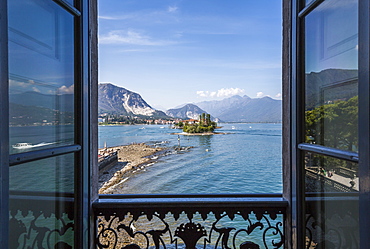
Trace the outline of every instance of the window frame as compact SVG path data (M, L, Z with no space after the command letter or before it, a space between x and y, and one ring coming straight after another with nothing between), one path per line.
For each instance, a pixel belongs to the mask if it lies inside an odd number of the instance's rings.
M1 95L0 102L0 117L2 117L2 121L0 123L0 232L0 244L4 246L4 248L8 248L8 239L9 233L8 229L9 223L9 176L9 121L8 86L8 34L7 11L7 1L0 1L0 72L0 91Z
M63 0L46 0L55 3L69 13L74 16L74 32L75 40L74 44L75 78L75 141L73 145L9 155L9 95L8 46L8 10L7 1L0 1L0 91L1 95L0 102L0 115L2 119L0 123L0 229L0 242L4 248L8 248L9 242L9 169L10 166L65 154L75 153L75 164L74 211L75 215L74 226L74 248L94 248L94 223L92 216L91 203L97 199L97 186L90 184L97 181L97 159L97 135L97 0L74 0L72 4Z
M369 85L370 79L370 31L370 0L359 0L359 78L359 126L358 130L361 135L359 138L359 171L360 189L359 204L360 226L360 248L370 248L370 238L367 233L370 229L370 163L370 116L370 89Z
M325 0L314 0L307 4L304 0L284 0L284 20L285 29L284 37L286 41L283 50L283 92L287 102L284 106L284 125L283 129L285 132L283 144L284 157L289 157L284 164L285 177L290 176L290 181L283 180L285 184L285 193L291 205L291 229L290 233L291 239L290 244L292 248L305 248L305 196L304 173L304 152L312 152L341 159L358 162L360 187L359 200L360 218L359 222L360 230L360 248L370 248L370 239L367 233L370 229L370 215L368 211L370 207L370 120L369 116L370 110L370 89L369 85L370 79L370 63L369 58L370 52L369 37L370 23L369 18L370 0L359 0L359 56L358 60L359 116L358 126L359 136L359 153L348 152L316 145L309 145L304 143L304 102L305 93L304 84L300 84L301 80L304 75L304 17L321 4Z

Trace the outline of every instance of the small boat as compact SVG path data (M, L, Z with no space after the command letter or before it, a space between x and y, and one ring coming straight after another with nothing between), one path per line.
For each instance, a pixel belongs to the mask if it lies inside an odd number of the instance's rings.
M236 129L235 126L232 126L231 129Z
M53 143L49 143L41 142L43 143L35 144L34 145L30 143L17 143L14 145L11 146L15 149L27 149L31 148L44 146L52 144L55 144Z
M31 148L34 146L30 143L17 143L14 145L12 145L13 148L18 149L24 149Z

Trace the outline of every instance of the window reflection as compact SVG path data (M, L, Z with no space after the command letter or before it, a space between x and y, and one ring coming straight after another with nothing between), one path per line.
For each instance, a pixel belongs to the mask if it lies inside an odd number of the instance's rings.
M305 17L305 142L348 151L358 151L358 36L358 1L350 0L326 0ZM351 162L313 153L306 152L304 156L306 220L306 248L359 248L359 216L358 195L359 189L358 164Z
M60 156L50 158L36 161L22 164L10 167L9 171L10 179L10 191L22 192L27 191L30 193L44 192L65 193L74 193L74 153Z
M74 102L74 36L73 32L74 24L74 17L66 12L59 6L52 1L40 0L20 0L18 1L9 1L9 68L10 130L10 143L11 153L17 153L32 150L68 144L73 144Z
M335 148L352 151L358 151L358 136L357 131L358 117L358 84L357 80L358 76L357 53L358 42L357 25L357 6L356 1L350 0L343 1L333 0L327 0L305 18L306 31L306 52L305 69L306 75L305 80L306 86L305 107L306 111L305 115L306 121L306 143L313 143Z
M310 3L314 1L312 0L305 0L306 5L310 4Z
M307 248L359 248L359 216L358 193L359 189L358 164L307 152L305 155L305 173L306 195L306 244Z
M307 152L305 158L306 192L359 192L358 164L351 162L334 158Z

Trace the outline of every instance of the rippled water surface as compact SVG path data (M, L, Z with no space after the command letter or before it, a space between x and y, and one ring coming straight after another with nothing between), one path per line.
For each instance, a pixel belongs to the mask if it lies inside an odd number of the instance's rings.
M216 131L229 133L225 135L191 136L180 136L180 146L194 146L190 151L161 157L155 164L131 175L124 183L123 193L258 193L282 193L281 124L220 124L224 127ZM103 147L106 142L108 147L129 144L135 142L144 142L150 144L161 143L166 146L171 147L178 145L178 135L170 135L178 130L172 130L168 126L150 125L136 126L99 126L99 148Z

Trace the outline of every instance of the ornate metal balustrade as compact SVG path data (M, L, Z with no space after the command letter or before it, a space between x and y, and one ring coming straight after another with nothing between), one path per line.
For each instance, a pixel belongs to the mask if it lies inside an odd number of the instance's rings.
M340 249L349 248L354 249L359 248L359 198L358 194L354 193L306 193L306 249L317 248L336 248Z
M128 249L151 248L185 248L189 249L202 248L242 249L255 248L284 248L284 226L287 203L280 195L194 195L176 196L162 195L157 196L115 195L107 195L101 197L93 206L97 223L96 244L98 248L124 248Z
M68 249L73 247L74 228L74 200L72 195L66 194L61 194L58 196L53 195L53 193L29 192L18 192L15 194L11 192L9 204L10 212L9 228L10 232L9 237L9 248L64 248Z

